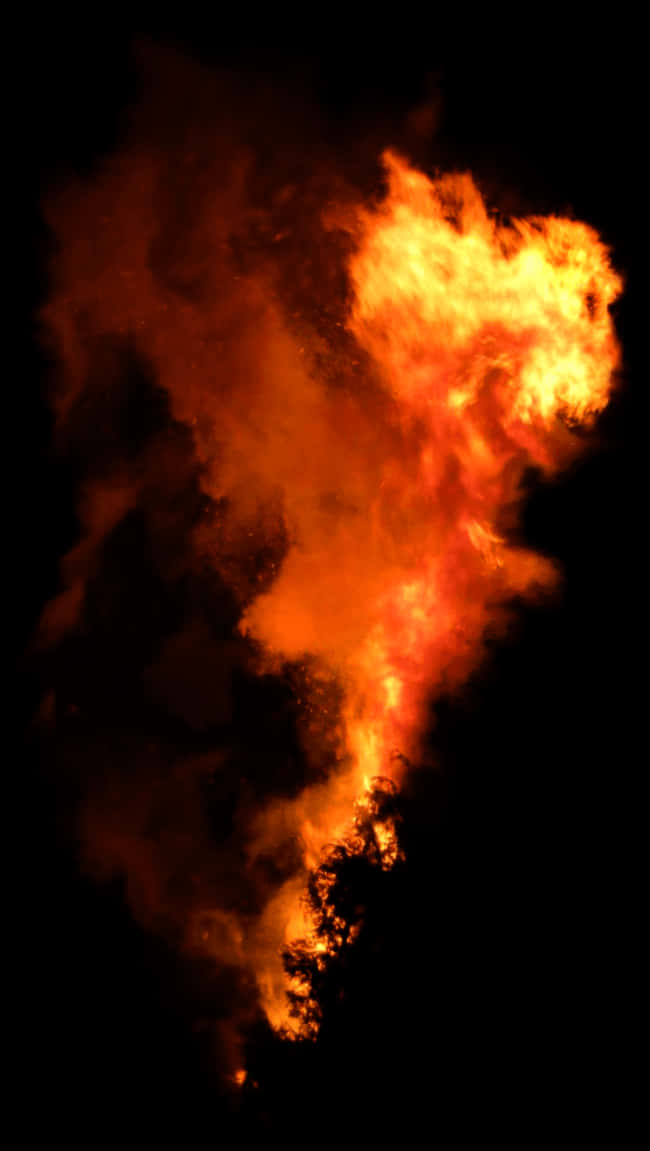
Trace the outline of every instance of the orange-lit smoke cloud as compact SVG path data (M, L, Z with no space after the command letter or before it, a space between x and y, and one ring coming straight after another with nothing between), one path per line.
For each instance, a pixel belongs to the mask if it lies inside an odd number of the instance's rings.
M418 761L428 702L436 691L459 684L480 659L484 629L505 623L508 599L552 587L558 576L549 562L514 543L522 475L531 464L550 472L564 465L578 449L571 426L588 421L606 404L618 353L608 308L621 289L605 248L587 225L555 218L502 223L489 214L470 176L430 179L393 153L383 156L386 186L373 202L365 202L325 165L300 185L218 128L196 134L188 124L157 138L146 117L136 123L132 143L91 178L62 190L45 206L56 244L44 326L62 368L54 402L60 436L83 420L83 404L93 389L119 386L100 365L112 340L133 349L167 399L169 427L182 430L182 451L164 433L98 470L89 465L80 503L81 539L63 562L61 593L42 617L43 637L54 643L83 626L87 581L102 565L107 541L129 509L144 508L154 524L173 469L189 470L205 503L183 535L184 553L163 545L152 550L168 581L190 572L212 573L229 590L235 607L231 632L217 644L204 640L200 621L171 628L142 682L186 713L225 712L232 668L256 668L261 675L291 669L305 765L288 784L272 779L237 809L227 841L216 847L203 824L195 784L197 768L185 765L171 794L191 794L168 843L158 838L153 854L143 846L150 813L147 769L128 781L129 802L88 802L87 855L126 872L138 913L156 920L165 906L193 944L253 975L272 1024L288 1024L281 947L309 930L300 898L307 873L326 845L347 832L356 800L376 775L399 781L405 760ZM170 874L181 867L203 876L189 895L170 900ZM259 861L282 857L285 863L272 878L259 879ZM219 772L230 771L228 747L219 751ZM191 678L193 650L203 674ZM237 869L254 880L232 880Z

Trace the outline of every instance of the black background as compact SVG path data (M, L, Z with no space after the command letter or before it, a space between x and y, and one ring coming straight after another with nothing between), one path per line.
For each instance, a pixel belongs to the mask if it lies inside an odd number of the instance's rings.
M533 488L524 520L528 542L562 561L567 580L562 604L523 611L511 639L499 643L460 699L438 701L430 738L443 766L443 775L416 774L404 798L407 865L368 896L369 922L362 946L343 975L346 1008L330 1013L316 1051L284 1050L262 1031L251 1039L249 1065L259 1084L234 1102L217 1087L206 1041L195 1033L192 980L180 959L132 920L118 885L99 887L79 874L60 787L30 734L21 774L27 784L20 852L25 920L14 941L21 967L21 1065L31 1104L29 1120L81 1139L115 1124L125 1137L141 1123L150 1136L194 1132L226 1143L262 1128L299 1143L326 1129L345 1142L355 1128L370 1138L398 1137L406 1147L450 1131L513 1133L527 1143L537 1133L581 1139L587 1128L622 1136L638 1076L634 1051L638 1009L639 827L643 656L639 535L644 521L634 431L639 425L638 287L631 264L640 228L633 206L641 104L632 28L559 33L550 15L533 27L484 27L467 43L467 29L427 28L404 12L400 29L325 27L309 33L269 26L236 30L216 22L173 33L168 27L52 26L21 36L16 45L21 74L18 116L26 147L19 165L29 220L25 251L24 357L17 385L21 437L20 521L12 554L20 574L20 622L24 639L56 585L57 560L75 537L66 469L49 455L50 424L42 393L47 364L31 327L31 311L45 292L45 235L38 208L43 187L71 171L86 171L119 140L121 119L136 89L131 43L143 34L174 44L211 66L297 76L309 87L331 140L344 151L363 130L387 141L400 134L409 111L431 93L442 93L440 125L428 162L472 169L487 187L534 211L570 212L598 228L627 284L615 316L624 358L618 392L600 422L593 450L559 482ZM37 704L42 684L29 659L20 662L25 721Z

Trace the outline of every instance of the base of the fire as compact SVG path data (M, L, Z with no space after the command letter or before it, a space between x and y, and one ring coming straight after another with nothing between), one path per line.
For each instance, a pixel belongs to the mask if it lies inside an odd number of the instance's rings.
M308 933L284 948L283 963L289 979L287 994L292 1024L280 1030L282 1037L288 1039L316 1039L322 1019L322 1005L326 998L336 962L359 936L366 909L360 895L373 887L381 872L388 871L404 858L397 834L400 820L397 786L389 779L378 777L371 780L366 792L358 801L350 830L339 842L324 850L320 864L310 873L304 897L306 918L311 927Z

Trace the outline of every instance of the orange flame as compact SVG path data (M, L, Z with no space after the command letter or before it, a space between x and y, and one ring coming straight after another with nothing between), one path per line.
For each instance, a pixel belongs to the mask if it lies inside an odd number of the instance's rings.
M470 176L447 176L432 182L393 154L385 155L389 194L375 209L362 209L349 225L357 240L349 271L354 290L348 325L389 397L387 424L391 431L373 486L351 483L355 502L349 513L326 529L310 502L311 475L294 489L287 510L295 543L272 587L250 605L241 626L268 650L290 659L310 653L337 676L345 689L339 737L341 768L334 776L264 814L258 833L266 844L290 825L300 830L306 867L315 866L325 845L346 835L353 805L375 775L399 782L406 758L416 759L427 699L438 684L457 684L480 658L482 633L508 597L552 585L557 576L550 562L508 542L498 525L516 503L519 480L530 463L550 471L565 462L576 448L566 425L590 419L607 401L618 353L608 309L621 287L597 234L581 223L555 217L502 224L490 217ZM295 876L268 905L258 935L264 957L258 979L271 1023L291 1031L284 995L285 979L277 956L283 943L314 932L300 905L301 879ZM357 445L347 445L340 466L354 477ZM346 429L331 428L332 443L319 446L335 453Z

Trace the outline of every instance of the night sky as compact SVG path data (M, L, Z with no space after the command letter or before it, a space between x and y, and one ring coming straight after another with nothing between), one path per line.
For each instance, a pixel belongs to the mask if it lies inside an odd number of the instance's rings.
M24 76L20 111L29 145L21 166L28 217L23 360L17 381L21 451L18 538L9 549L20 574L19 613L24 652L18 669L25 737L20 773L26 785L18 872L24 880L24 924L13 940L21 965L22 1064L33 1120L51 1134L87 1141L103 1131L233 1142L265 1132L300 1145L318 1133L408 1147L439 1138L513 1134L527 1147L535 1134L580 1140L589 1129L621 1140L637 1071L634 1059L641 763L640 622L640 480L634 432L639 426L638 288L632 267L638 227L631 196L641 129L632 31L618 29L564 38L550 30L494 29L465 46L458 30L337 33L306 35L298 52L277 28L248 33L204 24L181 34L165 28L44 28L18 44ZM83 770L103 772L122 746L184 747L206 754L223 729L188 717L188 709L218 707L211 695L153 711L141 705L135 667L174 605L155 602L139 559L121 611L129 619L127 648L117 650L109 622L84 649L42 653L30 639L42 609L58 588L58 562L76 540L75 493L83 463L79 447L54 446L46 392L52 366L32 318L47 289L48 235L40 212L44 190L88 172L118 143L138 84L137 48L146 38L235 76L242 87L262 81L288 94L284 106L361 179L369 157L391 142L428 169L469 169L502 212L570 214L598 229L627 285L613 312L624 355L620 381L580 460L552 483L531 475L522 531L526 543L560 561L566 580L560 601L520 606L507 636L489 643L488 657L463 690L432 702L428 745L441 770L413 772L400 799L406 862L389 874L358 874L367 923L358 945L329 975L320 1039L306 1050L277 1040L259 1018L246 1024L248 1085L238 1093L224 1084L217 1029L231 997L243 994L205 960L191 959L133 914L121 878L99 879L80 860L78 813L86 798L84 776L60 748L95 749ZM282 755L296 737L288 689L281 679L254 682L243 674L235 683L231 720L242 759ZM134 391L115 436L135 440L162 418L150 385L136 364ZM227 825L230 796L213 800L215 836ZM138 539L115 542L116 567L138 555ZM227 628L233 608L225 592L209 609ZM53 727L43 699L55 688L58 707Z

